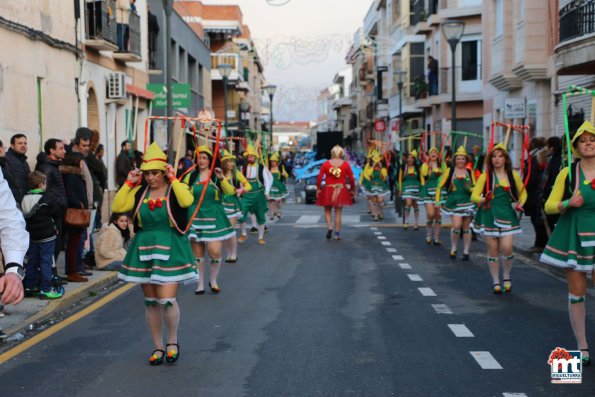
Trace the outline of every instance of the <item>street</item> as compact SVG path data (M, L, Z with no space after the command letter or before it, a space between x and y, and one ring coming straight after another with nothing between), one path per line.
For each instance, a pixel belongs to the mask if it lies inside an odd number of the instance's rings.
M450 261L447 247L426 246L424 229L406 231L391 225L394 215L388 208L385 223L370 223L362 199L356 206L346 209L341 241L327 241L320 207L288 203L281 222L270 225L266 246L257 246L254 234L240 247L238 264L223 264L220 280L221 295L194 296L195 285L185 285L178 295L182 313L180 329L180 359L175 365L149 366L147 360L153 348L145 323L143 298L137 286L0 365L0 396L97 396L160 396L167 395L211 396L453 396L592 395L595 387L593 367L584 368L582 385L551 385L548 354L558 346L573 349L574 340L568 319L565 281L517 254L512 274L512 293L494 296L485 262L485 248L482 242L473 242L471 262ZM594 317L587 317L587 332L595 329ZM442 229L442 241L448 241L448 229Z

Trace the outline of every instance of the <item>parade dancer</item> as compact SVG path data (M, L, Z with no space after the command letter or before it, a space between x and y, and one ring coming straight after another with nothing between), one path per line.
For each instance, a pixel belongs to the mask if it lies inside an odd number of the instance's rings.
M287 189L285 183L285 181L289 176L283 165L280 161L279 153L274 153L269 160L269 170L273 177L272 185L269 193L270 219L272 222L275 218L276 215L279 221L282 217L282 209L283 201L288 195Z
M449 255L451 259L455 259L457 255L457 246L462 227L463 241L463 253L462 260L468 261L471 242L471 235L470 224L475 210L475 206L471 201L471 193L474 183L473 173L466 168L466 164L468 160L468 155L463 145L454 153L454 168L447 167L441 179L436 192L436 197L435 204L438 209L442 206L442 212L447 215L451 216L452 221L451 238L451 249ZM448 195L443 207L441 203L441 195L443 189Z
M488 252L488 264L493 283L492 289L495 294L501 294L503 290L510 293L512 287L510 274L512 267L513 235L522 232L516 211L522 211L522 207L527 198L527 193L523 186L523 183L518 173L512 169L512 163L505 145L499 143L488 153L486 170L479 178L473 190L471 200L479 206L472 225L473 230L485 238ZM500 283L499 268L500 270L499 258L500 252L504 256L503 267L503 289Z
M561 214L541 257L541 261L547 264L566 269L566 275L568 287L569 313L571 325L577 342L578 348L582 353L583 366L589 366L591 362L587 340L585 323L586 315L585 301L589 272L594 276L595 240L593 233L593 225L595 221L595 126L586 120L577 131L571 142L573 153L579 158L568 168L562 169L558 175L551 193L545 205L545 212L550 215Z
M372 214L375 222L384 219L384 199L386 195L390 194L387 183L388 173L381 156L377 152L372 159L372 164L368 169L363 172L363 177L365 181L365 194L370 197Z
M407 159L399 173L399 182L401 197L405 201L404 210L404 230L408 229L409 218L411 208L414 208L414 230L418 230L419 226L419 211L418 202L420 195L420 191L423 184L423 179L420 174L417 164L417 154L416 149L407 154Z
M262 245L266 244L264 237L266 218L266 212L268 211L267 200L272 185L273 177L268 169L261 162L257 162L259 155L252 145L248 145L245 155L247 158L247 163L244 167L243 172L251 186L251 191L243 194L241 200L242 209L243 213L241 221L241 234L238 241L243 242L247 240L246 221L249 213L253 213L256 217L258 225L258 244Z
M333 233L332 212L333 208L335 213L334 232L334 240L341 240L340 232L342 220L342 210L343 206L349 206L353 205L353 197L355 193L355 185L353 173L351 167L348 162L344 160L344 149L336 144L331 151L331 159L325 162L320 169L317 179L317 200L316 204L324 207L324 214L327 225L327 230L326 239L331 239ZM349 179L350 189L347 188L347 179ZM325 186L321 188L323 178L325 181Z
M222 242L234 236L235 232L225 212L222 202L223 193L229 195L234 194L235 190L226 178L220 168L215 168L211 176L211 165L214 160L212 151L206 146L200 146L197 150L197 168L185 178L194 196L194 204L190 207L189 212L194 218L189 233L189 237L199 273L198 286L194 294L201 295L205 293L204 282L205 278L204 265L205 245L210 261L209 286L212 294L217 294L221 291L216 279L219 273L222 250ZM200 200L206 185L206 190L201 204ZM196 211L198 204L200 208Z
M436 192L439 181L442 174L442 165L440 159L438 148L433 147L429 150L428 157L428 161L423 163L421 169L421 175L423 180L422 184L422 188L420 196L420 203L425 205L427 219L426 226L426 241L428 244L441 245L440 235L441 227L441 216L440 211L436 209L435 204Z
M194 267L192 251L183 231L187 223L187 208L193 204L193 196L187 185L176 180L173 168L167 162L167 155L154 143L146 150L140 170L136 169L129 173L125 183L116 194L111 211L123 213L133 211L133 219L135 236L131 243L118 276L121 280L141 284L145 299L146 319L155 348L148 362L152 365L161 365L164 360L170 363L176 362L180 355L177 332L180 319L180 311L176 298L179 282L196 280L197 273ZM163 345L162 326L164 320L167 328L166 352Z
M224 194L222 203L226 214L229 219L234 230L238 219L242 217L242 211L240 197L246 192L251 190L251 186L241 172L236 169L235 156L224 149L221 163L225 179L231 183L235 190L235 194ZM230 238L224 241L224 248L226 252L226 263L237 263L237 236L235 232Z

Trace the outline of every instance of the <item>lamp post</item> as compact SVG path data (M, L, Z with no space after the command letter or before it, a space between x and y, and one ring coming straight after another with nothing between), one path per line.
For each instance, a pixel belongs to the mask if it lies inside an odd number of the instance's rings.
M223 63L218 65L218 70L222 78L223 85L224 91L224 122L226 137L228 133L228 115L227 117L228 109L228 95L227 91L228 79L231 73L232 67L230 64Z
M399 137L400 137L402 133L403 123L404 119L402 111L402 93L404 84L402 80L402 76L407 73L406 72L401 70L396 70L392 73L397 76L398 76L398 79L397 86L399 90Z
M456 115L456 92L455 69L455 60L456 48L464 32L465 24L463 21L454 20L450 20L442 24L442 33L448 42L451 49L452 58L451 63L452 72L451 74L452 78L451 82L452 90L451 117L451 130L455 131L457 130Z
M245 136L245 131L249 126L250 117L249 116L250 105L247 101L242 101L239 106L240 108L240 121L241 129L242 133L238 135L241 136ZM238 145L236 149L238 153L235 154L239 154L239 145Z
M165 53L167 54L165 62L166 86L166 92L167 112L166 116L173 116L172 82L173 58L171 48L171 17L173 10L173 0L163 0L163 4L165 15ZM172 126L172 120L167 120L167 142L171 142ZM173 148L168 148L168 161L171 163L174 159L174 152Z
M269 147L271 147L273 143L273 98L276 92L277 86L275 85L269 84L263 88L268 95L270 100L270 140Z

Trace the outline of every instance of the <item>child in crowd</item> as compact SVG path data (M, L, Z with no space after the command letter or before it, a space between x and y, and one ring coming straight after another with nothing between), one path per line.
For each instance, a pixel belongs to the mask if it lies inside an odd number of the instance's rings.
M129 244L131 234L128 225L128 214L115 212L111 216L108 224L103 226L100 233L95 242L95 259L98 270L114 271L118 271L122 265L127 252L126 248Z
M27 260L25 268L26 274L23 282L27 296L33 296L38 293L40 299L54 299L61 298L64 292L62 287L52 286L52 270L53 258L57 236L57 230L53 218L60 207L55 196L50 191L46 192L46 176L42 172L34 171L29 174L28 181L29 190L22 200L21 207L26 223L26 227L30 237L29 248L27 254Z

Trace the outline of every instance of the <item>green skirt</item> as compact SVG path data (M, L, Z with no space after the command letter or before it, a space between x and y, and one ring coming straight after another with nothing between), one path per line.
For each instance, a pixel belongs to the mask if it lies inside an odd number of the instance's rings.
M278 201L282 200L288 196L289 194L287 190L286 185L276 178L273 181L271 188L269 192L269 197L271 200Z
M191 226L188 237L191 241L198 242L220 241L228 239L236 234L232 226L226 214L223 206L220 202L214 201L208 201L204 200Z
M224 195L223 198L222 203L226 214L229 219L234 218L242 218L242 210L240 198L236 195Z

